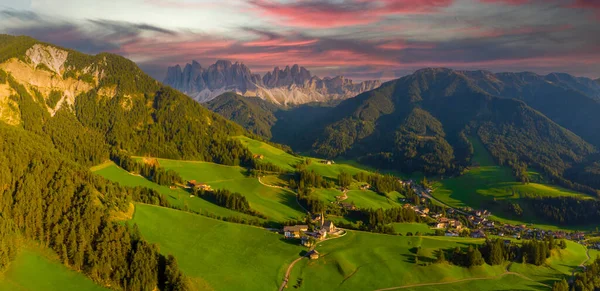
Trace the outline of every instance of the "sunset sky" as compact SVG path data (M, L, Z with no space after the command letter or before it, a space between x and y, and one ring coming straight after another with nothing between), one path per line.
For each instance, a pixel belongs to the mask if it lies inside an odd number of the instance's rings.
M298 64L321 76L343 75L360 80L396 78L423 67L447 67L461 69L484 69L494 71L530 71L545 73L560 71L594 78L600 78L600 0L300 0L103 0L0 0L0 33L26 35L88 53L113 52L132 59L153 77L163 80L167 67L196 60L206 67L218 59L244 62L255 72L263 73L275 67Z

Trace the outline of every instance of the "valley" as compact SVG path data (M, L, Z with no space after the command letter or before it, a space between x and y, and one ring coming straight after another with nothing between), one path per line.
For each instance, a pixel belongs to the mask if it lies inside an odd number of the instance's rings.
M0 34L0 290L139 290L148 291L245 290L417 290L499 289L546 290L586 284L594 287L600 260L593 260L600 253L599 146L593 127L581 125L596 119L567 118L583 106L591 117L596 110L600 87L589 79L562 74L504 73L427 68L388 82L370 81L356 83L344 77L320 78L299 66L276 69L260 77L243 64L220 60L206 69L194 62L184 68L172 67L165 81L180 91L154 80L132 61L109 52L89 55L27 37ZM546 95L555 107L564 107L564 113L539 99ZM157 31L150 25L136 28Z
M519 263L507 263L497 266L486 265L467 269L447 263L435 263L439 249L450 249L483 243L483 239L434 236L434 229L422 223L393 223L394 231L402 236L389 235L350 230L342 237L317 243L315 247L321 257L317 260L302 259L293 266L288 285L305 291L325 287L334 290L393 290L397 289L420 290L441 290L465 288L481 288L478 290L496 290L505 286L527 290L547 289L556 280L570 275L572 270L587 259L585 247L577 243L567 241L567 249L561 250L543 266L524 265ZM189 197L186 189L169 189L123 170L111 163L92 168L96 174L129 186L142 186L158 189L173 202L179 201L175 197L183 197L187 208L178 210L136 203L135 215L130 222L138 226L144 238L159 245L162 251L175 255L182 269L198 290L233 290L242 286L254 290L277 289L289 264L306 253L307 249L266 228L217 220L210 216L231 217L244 215L213 204L198 197ZM255 188L259 178L245 176L243 168L201 162L157 159L159 166L179 172L185 180L195 179L218 189L226 189L242 193L249 201L252 209L268 209L268 220L285 222L294 212L301 221L305 215L301 210L289 210L299 207L295 200L279 200L270 191L276 189L296 195L294 191L264 186ZM254 154L263 155L263 160L291 169L298 163L311 158L291 155L280 149L262 142L244 137L235 137L242 139ZM359 208L384 208L401 207L403 196L384 196L369 190L349 190L347 201L352 201ZM339 173L349 170L357 173L365 170L346 164L324 164L315 159L309 166L326 177L337 179ZM335 189L316 189L315 194L326 203L333 203L342 192ZM273 174L259 177L267 185L288 188L288 180ZM476 150L480 167L497 167L484 161L490 156ZM488 188L493 193L505 193L509 187L492 185ZM433 184L450 182L463 183L462 177L446 179ZM262 285L247 285L249 278L261 278L252 281ZM585 195L559 191L555 195ZM476 192L484 201L487 192ZM547 187L529 184L531 188ZM252 256L251 260L235 259ZM329 217L334 221L340 221L334 216ZM433 195L439 197L437 188ZM480 173L473 169L475 177ZM204 264L197 264L200 259ZM416 236L405 236L409 233Z

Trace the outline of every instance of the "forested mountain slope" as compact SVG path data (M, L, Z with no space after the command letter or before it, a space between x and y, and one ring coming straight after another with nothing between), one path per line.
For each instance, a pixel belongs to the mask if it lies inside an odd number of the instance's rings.
M494 97L481 88L468 76L462 72L445 69L424 69L403 78L383 84L380 88L367 92L343 102L320 117L301 127L297 131L282 138L275 136L273 140L290 144L297 150L309 150L320 156L331 158L341 156L358 159L379 167L399 168L407 172L420 171L430 174L457 174L471 163L472 147L466 136L479 137L499 163L510 165L519 179L526 180L525 172L528 165L541 169L558 182L577 188L574 184L562 178L566 171L579 165L596 152L596 148L592 145L521 101L508 98ZM591 185L588 181L578 179L580 183ZM588 192L596 192L590 188L582 187ZM302 136L304 139L295 140L293 136Z
M185 290L186 282L172 257L166 258L159 253L157 247L144 241L136 229L113 221L112 217L117 213L126 212L132 201L161 201L156 192L121 187L93 174L86 169L65 158L42 138L18 128L0 123L0 242L0 271L8 265L25 239L38 242L53 249L64 264L75 270L83 273L101 285L128 290L152 290L158 287L168 290ZM185 289L173 289L176 285Z
M241 125L248 130L260 136L270 139L272 136L271 129L277 121L274 112L280 110L280 107L259 98L244 97L232 92L228 92L223 94L212 100L203 104L208 108L224 117Z
M208 110L181 93L162 85L145 74L132 62L119 56L105 53L91 56L39 42L31 38L0 35L0 120L13 125L17 125L46 138L72 159L84 165L91 165L107 159L110 149L122 149L137 155L149 155L168 158L180 158L202 160L228 164L239 164L250 163L251 154L228 136L239 135L245 132L241 127Z

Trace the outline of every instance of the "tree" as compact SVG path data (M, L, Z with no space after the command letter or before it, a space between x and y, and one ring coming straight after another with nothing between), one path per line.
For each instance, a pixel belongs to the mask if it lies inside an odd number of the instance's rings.
M338 176L338 185L341 187L345 188L349 187L352 182L352 177L349 173L343 172L341 172Z
M469 246L469 248L467 252L467 257L468 265L469 267L474 266L479 266L484 264L485 262L483 258L481 253L478 248L471 246Z
M434 262L439 263L445 263L446 261L445 254L443 249L439 249L437 255L436 261Z

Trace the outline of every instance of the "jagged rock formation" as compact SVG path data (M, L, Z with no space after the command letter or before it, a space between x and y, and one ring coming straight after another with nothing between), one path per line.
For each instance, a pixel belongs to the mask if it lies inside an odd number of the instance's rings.
M351 98L363 92L380 87L381 83L379 80L356 83L342 76L331 78L321 78L314 76L306 69L297 65L291 67L287 66L282 70L277 67L271 72L269 72L262 77L258 74L253 74L249 68L242 63L233 63L229 61L220 60L207 68L202 67L198 62L194 61L190 64L186 64L183 69L178 65L168 68L166 77L163 83L181 91L200 102L207 102L226 92L234 92L243 96L260 98L280 105L299 104L314 102L323 102Z

